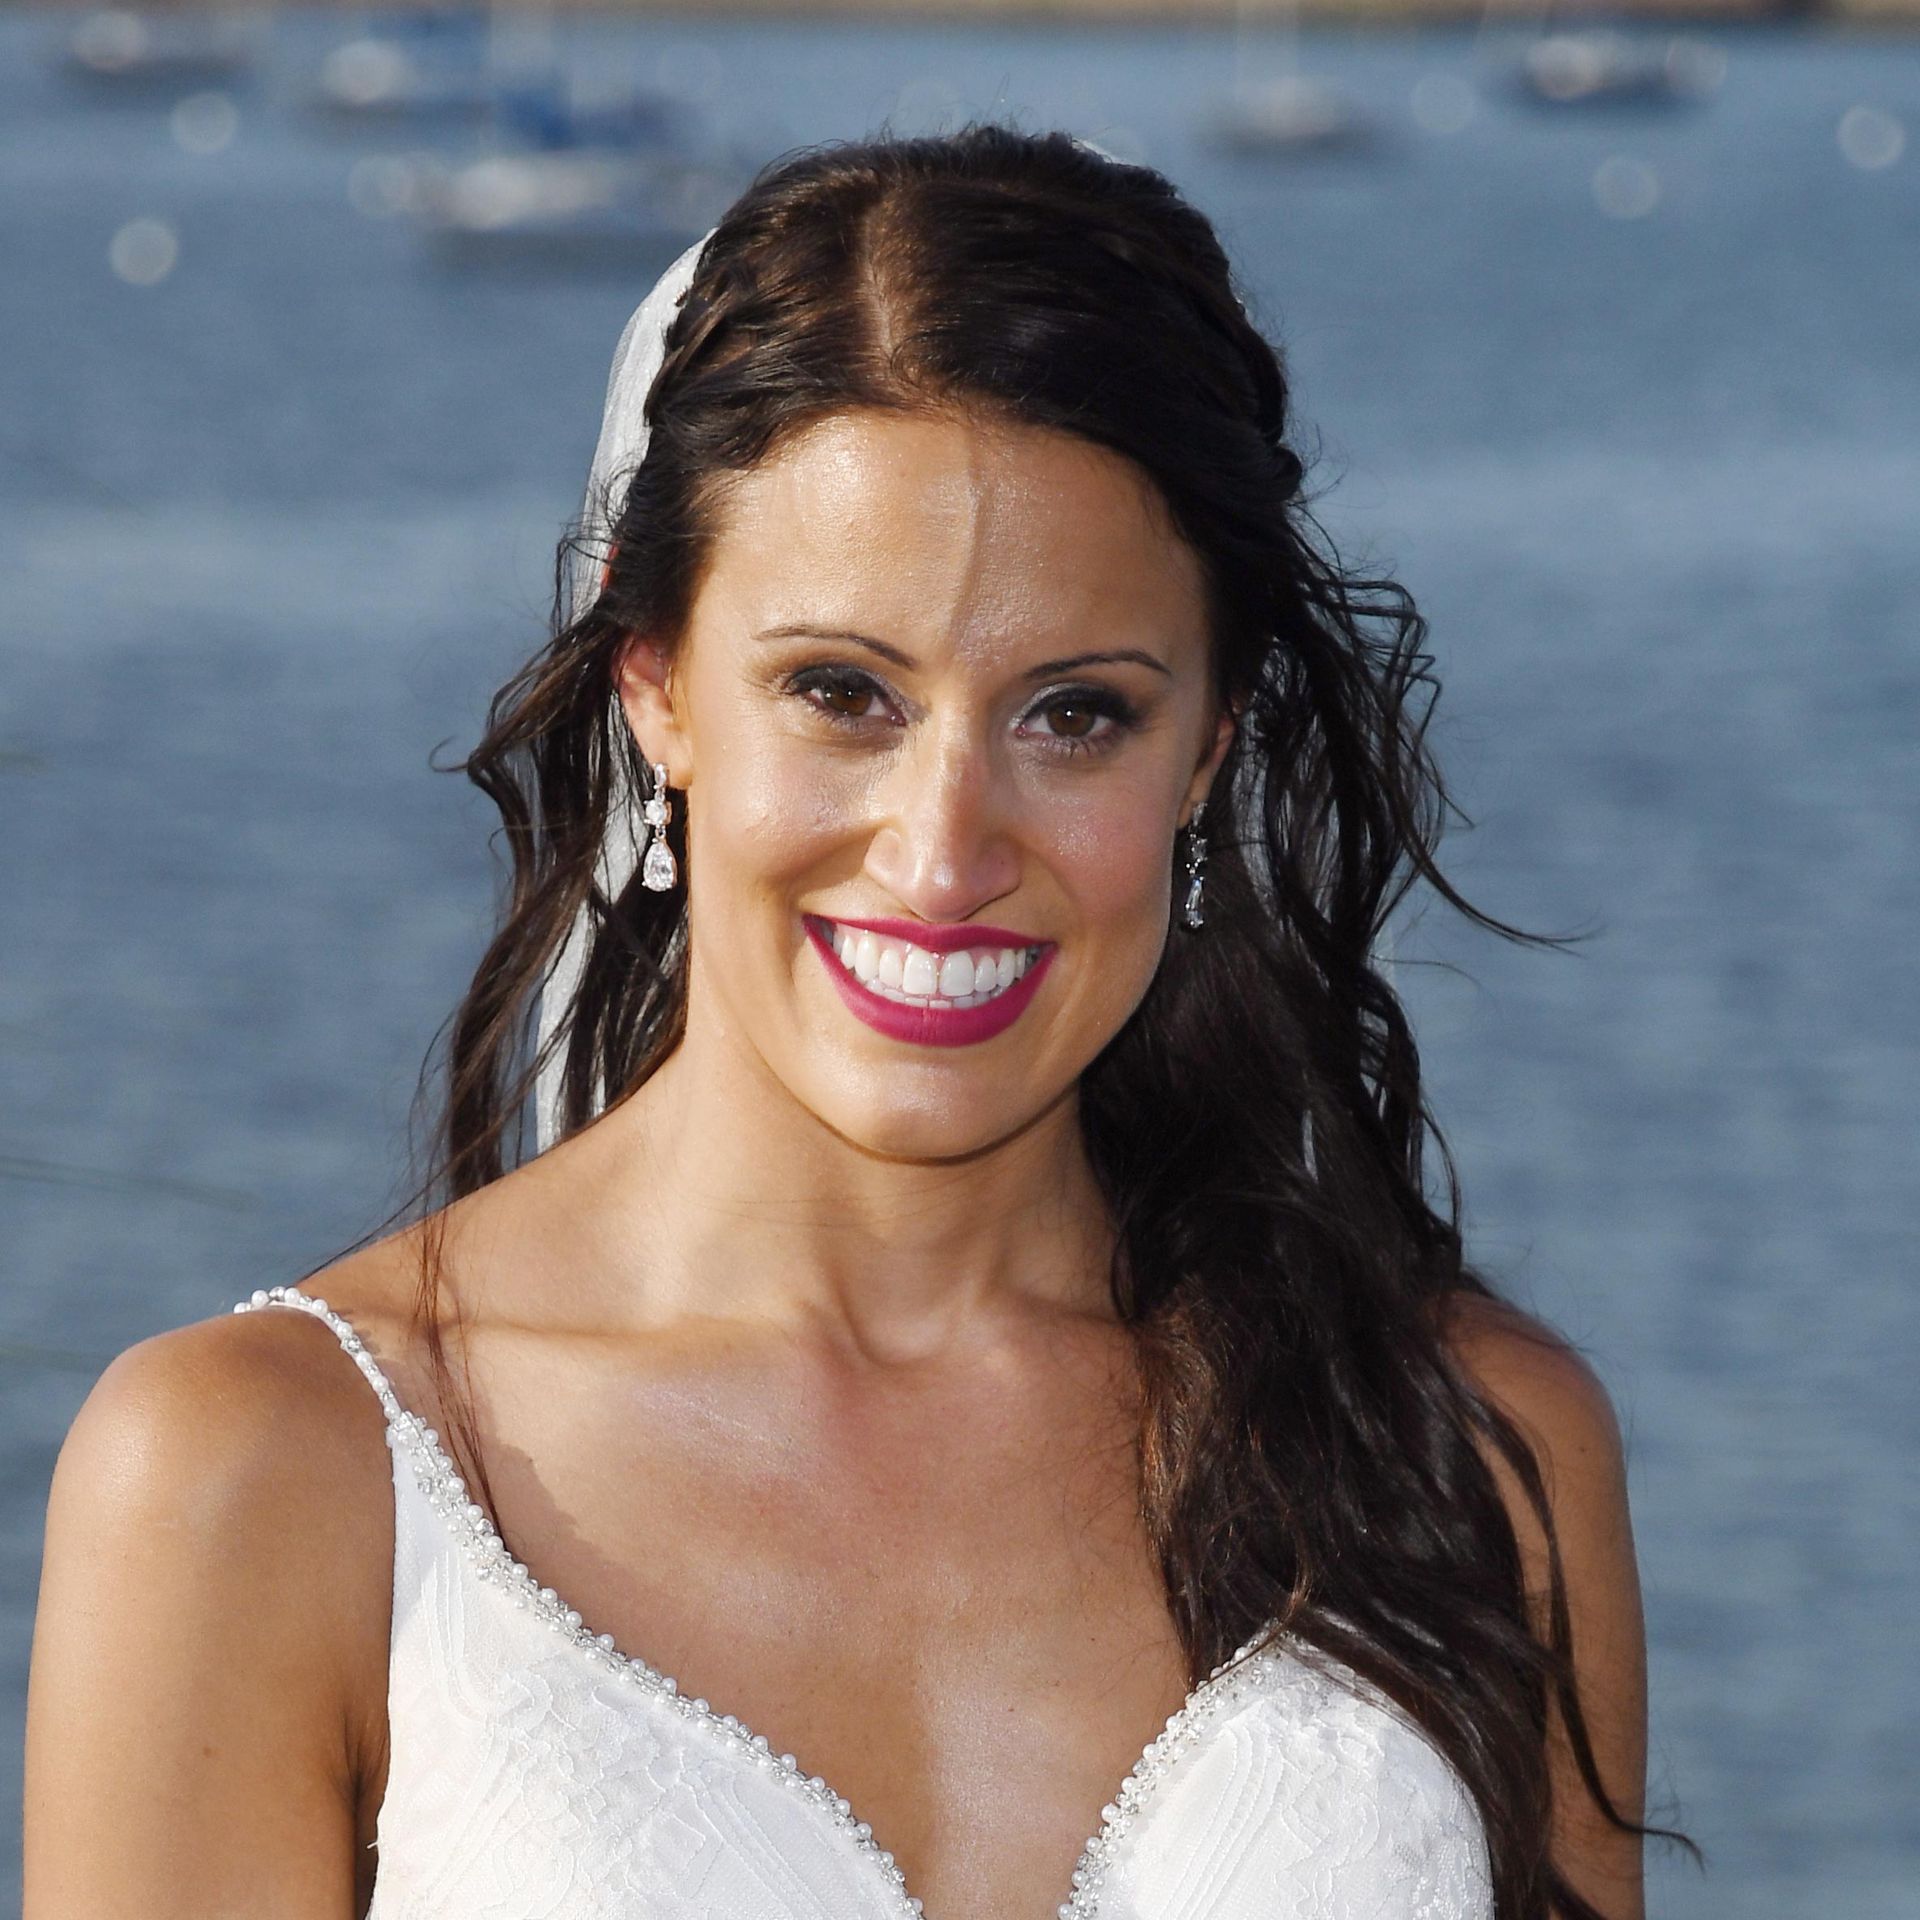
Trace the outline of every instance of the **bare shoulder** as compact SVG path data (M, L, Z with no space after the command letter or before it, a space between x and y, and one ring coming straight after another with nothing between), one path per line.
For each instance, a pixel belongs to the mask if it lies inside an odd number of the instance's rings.
M138 1341L107 1365L61 1444L51 1484L29 1680L25 1782L27 1916L130 1912L211 1915L271 1908L291 1918L354 1911L359 1791L369 1766L384 1766L384 1691L392 1573L391 1461L380 1403L329 1329L296 1309L221 1314Z
M303 1538L345 1504L340 1489L366 1493L370 1479L388 1477L381 1404L330 1328L297 1309L228 1311L142 1339L119 1354L100 1375L66 1435L55 1471L54 1495L63 1508L111 1512L120 1521L167 1509L200 1525L247 1521L240 1544L269 1541L276 1532ZM354 1324L382 1320L381 1298L369 1269L333 1268L359 1312ZM355 1525L365 1522L366 1505L356 1502Z
M1499 1299L1459 1292L1446 1305L1445 1338L1455 1362L1482 1399L1508 1418L1532 1454L1551 1517L1576 1626L1589 1619L1588 1638L1638 1632L1639 1615L1623 1434L1612 1399L1591 1363L1565 1337L1539 1319ZM1547 1535L1533 1501L1506 1455L1489 1441L1483 1449L1509 1509L1532 1593L1544 1598L1549 1580Z
M1462 1292L1451 1296L1444 1311L1444 1336L1452 1357L1478 1393L1517 1426L1532 1450L1557 1518L1569 1508L1569 1519L1598 1508L1624 1525L1626 1493L1624 1438L1614 1401L1590 1362L1568 1339L1543 1321L1499 1299ZM1525 1535L1533 1531L1530 1503L1515 1516ZM1511 1470L1496 1456L1495 1472L1511 1485Z
M1646 1748L1646 1659L1640 1587L1629 1511L1624 1442L1613 1401L1590 1363L1570 1342L1540 1320L1498 1300L1462 1293L1449 1300L1444 1335L1456 1362L1480 1396L1509 1418L1531 1451L1540 1474L1562 1573L1577 1696L1595 1764L1615 1808L1632 1822L1643 1816ZM1557 1702L1550 1715L1555 1859L1577 1888L1610 1920L1638 1920L1643 1911L1640 1840L1607 1819L1583 1779L1566 1722ZM1551 1572L1546 1530L1510 1463L1491 1446L1486 1456L1507 1505L1542 1634Z

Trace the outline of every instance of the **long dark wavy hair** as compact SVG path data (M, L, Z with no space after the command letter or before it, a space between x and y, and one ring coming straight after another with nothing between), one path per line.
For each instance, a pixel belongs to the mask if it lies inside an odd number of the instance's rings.
M607 503L611 565L597 599L570 620L565 582L582 538L561 543L552 639L494 698L480 745L458 766L498 805L512 871L498 929L448 1026L429 1166L413 1199L451 1203L525 1159L540 987L583 900L595 927L563 1053L563 1133L646 1082L683 1032L686 966L685 892L598 891L594 872L617 770L644 785L610 672L629 635L681 636L724 508L726 483L823 415L854 408L951 412L1059 429L1120 454L1149 476L1204 568L1217 691L1241 716L1212 793L1205 933L1173 934L1144 1001L1083 1075L1084 1140L1117 1226L1111 1298L1139 1353L1142 1510L1192 1676L1205 1675L1272 1622L1327 1649L1400 1702L1462 1775L1486 1823L1500 1920L1602 1920L1551 1857L1548 1729L1556 1705L1587 1791L1617 1829L1652 1834L1607 1798L1575 1684L1567 1597L1540 1469L1526 1440L1449 1357L1444 1308L1488 1286L1464 1263L1456 1173L1426 1103L1410 1024L1375 954L1388 915L1417 883L1504 937L1538 940L1473 908L1439 871L1434 850L1453 807L1426 738L1436 688L1422 619L1402 586L1346 571L1307 506L1281 357L1248 317L1214 228L1162 175L1062 134L975 122L944 136L820 144L769 163L718 224L666 337L645 458ZM455 1438L493 1508L469 1399L453 1387L440 1337L440 1207L426 1213L416 1308ZM1483 1448L1510 1463L1550 1542L1551 1589L1531 1614L1516 1536ZM1428 1195L1429 1147L1442 1175L1444 1208Z

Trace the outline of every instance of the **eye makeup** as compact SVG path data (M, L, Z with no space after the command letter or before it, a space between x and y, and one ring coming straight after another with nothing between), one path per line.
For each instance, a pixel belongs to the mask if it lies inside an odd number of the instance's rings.
M1104 751L1141 726L1144 717L1135 703L1113 687L1090 683L1049 689L1024 709L1018 724L1027 737L1039 740L1047 751L1067 756ZM852 711L833 702L884 702L895 698L879 679L861 668L840 665L813 665L781 677L780 691L803 701L831 727L842 731L904 724L896 717L870 710ZM1044 724L1050 714L1090 718L1095 730L1078 733L1055 731Z
M782 691L801 699L829 722L855 727L871 724L875 716L866 712L850 712L827 703L834 700L884 699L886 690L874 676L858 668L842 666L810 666L785 676L780 683Z
M1078 734L1045 732L1041 735L1050 746L1069 753L1099 752L1140 727L1141 717L1134 704L1114 689L1102 686L1086 685L1053 689L1027 709L1021 724L1053 714L1080 714L1105 724L1102 731Z

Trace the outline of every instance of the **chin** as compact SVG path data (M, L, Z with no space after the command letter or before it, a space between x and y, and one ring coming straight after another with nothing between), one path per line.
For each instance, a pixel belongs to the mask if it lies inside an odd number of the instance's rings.
M985 1091L976 1099L948 1085L926 1091L925 1098L891 1098L878 1087L864 1097L860 1091L841 1087L836 1096L810 1105L824 1124L861 1151L886 1159L929 1162L960 1160L998 1145L1030 1123L1041 1106L1011 1100L1004 1084Z

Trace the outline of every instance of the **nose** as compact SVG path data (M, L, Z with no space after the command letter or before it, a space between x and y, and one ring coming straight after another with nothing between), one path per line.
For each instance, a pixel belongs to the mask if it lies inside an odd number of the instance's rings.
M913 744L898 756L879 794L880 821L868 844L864 871L906 909L924 920L946 922L964 920L1016 889L1020 876L1020 851L1010 827L1010 811L989 747L956 725L947 729L922 728Z

